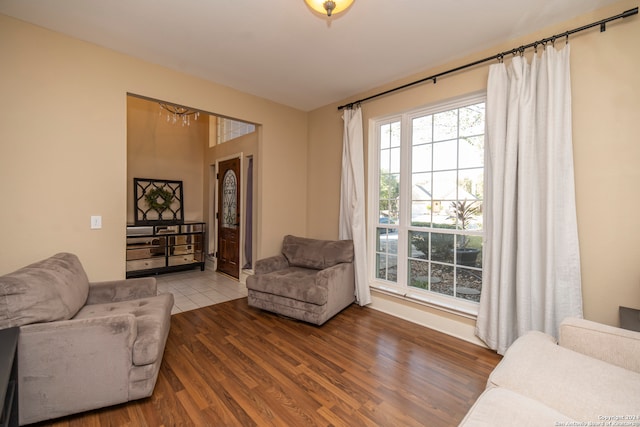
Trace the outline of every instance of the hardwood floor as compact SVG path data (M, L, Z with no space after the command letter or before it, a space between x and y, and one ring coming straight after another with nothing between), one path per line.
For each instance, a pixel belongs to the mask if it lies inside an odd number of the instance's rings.
M246 297L216 305L174 315L162 365L154 394L149 398L40 424L60 427L87 426L422 426L456 426L485 386L488 375L501 358L493 352L374 310L353 305L319 328L248 307Z

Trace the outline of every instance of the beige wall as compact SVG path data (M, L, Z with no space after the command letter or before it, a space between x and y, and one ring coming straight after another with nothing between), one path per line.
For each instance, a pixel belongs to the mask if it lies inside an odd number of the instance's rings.
M165 100L222 115L239 118L263 125L257 161L260 173L257 205L261 213L256 227L258 255L271 254L280 249L282 236L288 233L306 233L307 206L291 193L306 199L307 121L306 113L130 57L0 15L1 102L0 107L0 181L3 206L0 221L4 225L3 240L11 243L0 248L0 273L5 273L60 251L69 251L79 254L91 280L122 278L125 274L125 237L127 194L127 93ZM90 230L90 215L102 215L103 229Z
M640 36L640 17L634 17L608 24L606 32L600 33L597 28L571 36L574 154L585 318L616 325L619 304L640 308L640 268L638 243L640 238L637 216L640 212L640 166L640 144L638 140L638 122L640 118L640 50L636 47ZM339 188L339 159L341 155L342 119L334 104L309 113L309 151L309 171L308 214L309 234L329 238L337 237L339 195L333 191ZM486 89L487 65L439 79L436 85L429 83L362 104L366 141L368 134L368 121L376 117ZM357 96L342 103L354 100L524 44L620 13L637 5L637 1L622 1L613 6L504 44ZM375 294L373 307L427 324L473 341L473 321L444 313L414 303L400 302L392 297Z
M191 120L189 126L183 126L180 121L174 124L166 119L166 111L159 112L159 103L132 96L127 96L127 223L134 223L135 208L133 192L133 178L142 178L183 181L183 217L185 221L203 221L204 202L203 204L204 172L200 166L204 161L205 151L209 142L209 114L201 114L197 120Z

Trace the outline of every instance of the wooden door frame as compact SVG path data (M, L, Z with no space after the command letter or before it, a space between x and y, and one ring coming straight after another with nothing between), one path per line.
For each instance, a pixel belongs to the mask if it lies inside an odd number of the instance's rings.
M223 178L218 176L220 171L220 163L228 160L239 159L240 163L240 214L239 237L238 247L239 253L239 276L242 275L243 266L246 261L246 257L243 250L245 241L245 230L244 221L246 213L246 182L245 159L243 151L215 159L215 168L213 172L213 178L212 186L214 195L209 217L210 217L212 228L215 234L213 254L219 251L218 240L219 235L217 215L219 206L219 191L218 193L219 180ZM218 258L214 256L214 270L217 271L217 266Z

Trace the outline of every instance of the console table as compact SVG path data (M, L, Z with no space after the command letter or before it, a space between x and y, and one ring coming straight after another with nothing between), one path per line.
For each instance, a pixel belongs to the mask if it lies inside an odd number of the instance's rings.
M9 427L18 426L18 365L17 352L19 328L10 328L0 330L0 403L2 406L0 412L0 427Z
M205 268L205 246L206 224L202 222L188 222L180 224L168 225L127 226L126 273L127 278L144 276L199 267L202 272Z

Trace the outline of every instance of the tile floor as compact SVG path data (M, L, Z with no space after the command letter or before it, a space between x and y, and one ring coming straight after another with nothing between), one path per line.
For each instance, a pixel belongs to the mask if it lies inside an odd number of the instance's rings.
M207 268L205 271L195 270L163 274L156 276L158 291L160 293L172 292L174 296L174 306L172 310L172 314L183 312L247 296L247 291L246 286L238 281Z

